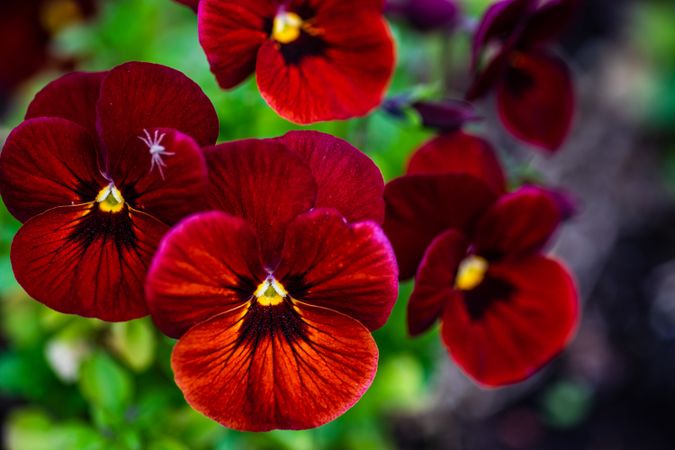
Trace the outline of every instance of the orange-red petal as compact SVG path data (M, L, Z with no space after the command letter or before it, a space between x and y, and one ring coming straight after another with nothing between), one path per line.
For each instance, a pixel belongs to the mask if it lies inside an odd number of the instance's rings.
M256 237L252 229L244 220L219 212L209 212L193 216L178 224L164 238L150 269L146 288L150 312L159 329L171 337L178 337L195 324L240 305L251 298L258 284L265 280L267 273L263 270Z
M386 322L396 300L398 289L396 260L390 245L381 228L373 222L362 222L350 225L334 210L318 209L298 217L289 227L280 263L274 275L285 287L292 297L313 305L333 309L358 320L371 330L379 328Z
M266 431L274 429L304 429L320 426L338 417L357 402L370 385L376 372L378 353L376 345L369 331L357 321L337 312L296 302L285 302L275 306L264 306L254 303L231 310L193 327L178 342L173 352L172 363L176 382L193 408L227 427L244 431Z

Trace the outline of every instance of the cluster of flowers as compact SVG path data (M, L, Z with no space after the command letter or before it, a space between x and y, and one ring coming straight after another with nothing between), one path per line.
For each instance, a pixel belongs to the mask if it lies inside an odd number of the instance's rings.
M408 309L409 331L416 336L441 318L443 338L454 361L482 385L498 386L526 379L565 347L578 319L576 288L565 268L540 252L568 212L556 194L534 185L507 192L505 176L489 142L453 127L416 151L406 174L385 186L378 168L361 152L344 141L319 132L297 131L275 139L253 139L217 144L218 122L213 106L197 85L176 70L152 64L131 62L102 73L71 73L49 84L33 99L24 122L9 135L0 158L0 191L9 211L23 223L12 245L11 258L17 280L33 298L58 311L120 322L150 314L160 331L178 340L171 358L176 382L193 408L231 428L254 431L316 427L337 417L359 400L374 378L379 353L371 333L385 324L397 297L398 279L417 278ZM316 0L272 1L201 0L189 3L198 10L200 38L216 77L224 88L235 86L255 71L262 96L281 116L300 123L361 116L380 104L394 67L393 43L383 18L381 0ZM533 56L518 7L532 8L533 2L506 0L491 7L479 28L478 49L516 26L518 38L508 38L497 58L507 61L490 74L525 70L520 62L550 61L550 57ZM500 85L507 103L521 94L543 98L525 88L515 92ZM531 10L535 18L544 8Z

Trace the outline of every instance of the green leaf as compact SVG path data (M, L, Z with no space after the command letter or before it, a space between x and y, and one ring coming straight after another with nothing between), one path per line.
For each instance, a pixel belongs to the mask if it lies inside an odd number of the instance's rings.
M161 438L161 439L150 444L148 450L191 450L187 446L176 440L171 438Z
M102 352L97 352L82 364L80 375L80 388L84 396L94 409L100 409L99 419L105 422L112 420L121 420L126 409L131 401L133 388L131 379L128 373L108 355Z
M155 334L149 319L142 319L133 321L113 324L111 328L111 343L112 347L120 358L133 370L137 372L143 372L151 366L154 360L157 344Z

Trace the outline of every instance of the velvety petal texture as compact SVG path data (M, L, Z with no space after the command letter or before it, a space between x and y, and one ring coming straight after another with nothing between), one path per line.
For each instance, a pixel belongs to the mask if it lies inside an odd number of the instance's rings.
M375 375L377 364L377 347L368 330L357 321L334 311L302 304L292 305L283 303L268 309L254 305L231 310L192 328L176 345L172 359L176 382L192 407L229 428L248 431L266 431L274 429L303 429L317 427L334 419L350 408L366 391Z
M521 188L517 191L503 196L484 214L479 223L475 235L475 244L479 254L493 258L510 257L534 253L540 250L558 227L562 220L561 209L554 195L547 191L533 186Z
M210 63L212 71L223 88L233 88L255 71L261 95L278 114L293 122L303 124L321 121L346 119L367 114L380 104L393 73L395 56L392 38L382 15L382 2L351 0L317 2L308 0L297 0L283 4L270 0L259 0L243 3L235 0L202 0L199 9L199 29L200 41Z
M156 247L168 227L150 216L140 212L127 210L118 214L111 214L100 211L97 205L91 203L74 206L57 207L32 218L24 224L15 237L11 249L11 259L16 279L29 295L57 311L110 321L124 321L144 316L148 313L143 296L145 276Z
M218 135L218 121L214 107L198 85L178 71L164 66L147 63L130 62L112 69L102 82L101 93L97 106L97 123L104 151L113 152L124 147L129 140L143 135L143 131L152 128L171 128L182 132L190 136L201 146L214 144Z
M87 129L93 136L97 136L96 125L96 107L100 94L101 84L108 72L73 72L51 82L39 92L29 106L26 115L26 119L41 117L56 117L69 120Z
M408 330L414 336L424 332L440 319L442 336L452 358L467 375L483 386L500 386L521 381L533 374L564 349L574 333L579 317L577 292L571 276L564 266L540 253L566 215L556 192L534 186L524 186L514 192L505 192L502 172L492 152L486 153L483 146L427 146L415 154L410 164L410 174L388 183L385 189L386 213L384 228L394 247L403 279L415 275L415 285L408 304ZM449 137L451 144L468 138L459 134ZM454 167L460 168L466 173L449 173Z
M560 352L574 335L578 320L578 301L575 286L566 269L554 261L538 255L507 264L493 266L481 288L447 302L442 319L442 338L454 360L470 377L485 386L500 386L521 381L531 376Z
M167 335L178 338L191 327L212 317L242 305L249 300L257 285L267 277L261 261L257 237L253 229L242 219L220 212L209 212L192 216L173 228L167 235L159 249L148 276L147 288L148 305L157 326Z
M481 215L495 200L497 196L490 187L476 178L469 175L445 174L447 175L412 175L399 178L387 184L385 189L386 217L383 227L394 248L399 265L401 280L410 278L414 275L427 247L437 235L449 228L472 230Z
M574 88L569 70L563 61L556 57L543 53L521 53L513 57L511 66L505 78L497 87L497 104L500 118L508 130L521 140L550 151L555 151L562 145L571 128L575 105Z
M416 275L414 291L411 295L408 306L408 329L411 336L416 336L424 332L439 319L447 303L455 301L461 294L454 289L454 281L457 270L461 262L467 253L468 243L466 237L456 230L447 230L435 238L427 249Z
M497 193L503 193L506 187L505 176L491 144L484 139L461 131L446 133L434 138L419 148L413 155L407 167L407 174L435 174L450 173L471 175L481 180L491 187Z
M34 216L54 207L76 204L93 201L100 190L109 183L100 172L95 140L86 129L70 121L54 118L39 118L27 120L14 129L7 139L0 158L0 192L9 211L19 220L24 222Z
M161 238L171 225L188 215L207 208L207 177L205 160L199 144L213 144L217 136L217 120L214 109L200 89L182 74L166 67L144 63L129 63L104 73L73 73L52 82L39 93L29 108L27 119L8 136L0 157L0 192L9 210L24 223L12 245L11 259L16 279L33 298L58 311L111 321L131 320L147 314L144 290L146 273Z
M271 140L258 140L253 139L221 144L207 150L206 154L209 167L209 200L211 208L220 210L243 218L251 224L261 240L263 258L270 269L277 264L288 224L298 215L312 208L316 201L317 184L309 168L301 158L282 144Z
M208 148L210 208L218 210L194 215L180 222L165 236L150 269L146 287L150 313L162 332L179 339L173 353L172 364L177 382L190 406L228 427L244 431L266 431L274 429L302 429L320 426L344 413L364 394L376 372L378 351L370 332L385 324L398 294L396 262L392 248L376 221L380 216L382 178L368 159L347 143L320 133L298 132L276 139L239 141ZM364 193L375 205L360 203L354 186L360 174Z
M135 208L150 214L169 225L173 225L184 217L194 212L207 209L207 169L204 156L197 143L189 136L175 130L160 128L149 128L141 136L133 137L121 150L107 153L108 176L124 188L120 190L126 201ZM158 152L152 155L153 145Z
M305 132L291 132L278 140L302 158L309 167L317 183L317 196L314 207L335 208L351 222L370 220L380 223L384 220L384 203L383 198L384 184L382 175L376 165L363 153L345 141L323 133L309 131Z
M318 209L298 217L288 229L281 261L274 274L292 295L306 303L331 309L348 315L358 320L371 330L379 329L387 321L394 304L398 287L396 261L393 251L381 228L371 221L350 225L334 210Z

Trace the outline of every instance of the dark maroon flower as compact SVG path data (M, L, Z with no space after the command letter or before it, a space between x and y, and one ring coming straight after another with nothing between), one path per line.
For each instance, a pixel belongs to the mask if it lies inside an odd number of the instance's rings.
M4 96L8 97L17 86L40 70L50 59L48 48L52 34L64 26L88 16L94 13L94 5L92 0L70 0L58 1L36 0L3 0L0 4L0 68L0 97Z
M291 0L287 1L265 0L201 0L198 13L200 42L221 87L227 89L235 87L254 73L262 96L277 113L291 121L303 124L320 121L344 119L365 115L380 104L393 72L395 56L392 38L382 14L382 0Z
M408 327L412 335L419 335L440 319L442 336L451 356L468 375L482 385L497 386L520 381L530 376L561 351L573 335L578 319L577 295L574 283L566 269L558 262L540 253L562 220L562 212L558 199L548 191L532 186L524 187L512 193L505 193L503 174L490 149L474 140L471 146L466 135L450 136L446 144L435 143L419 150L411 160L408 174L389 183L385 189L386 215L384 227L397 255L402 280L415 275L415 285L408 307Z
M467 94L468 100L474 100L495 90L499 114L506 128L516 137L526 142L549 151L555 151L562 145L571 128L575 104L574 90L570 72L565 63L547 49L548 44L558 37L574 16L578 0L502 0L489 7L475 33L472 48L472 66L475 71L475 79ZM497 51L485 65L479 67L481 60L496 45Z
M399 17L405 20L415 29L422 31L451 30L456 25L460 18L461 14L459 6L455 0L387 0L386 5L386 12L395 17Z
M394 254L378 223L383 217L383 180L374 163L344 141L316 132L294 132L276 140L251 139L208 148L210 207L219 211L197 214L178 224L163 240L147 279L149 308L157 326L169 336L180 338L171 358L177 384L192 407L226 426L240 430L300 429L319 426L341 415L359 399L371 383L377 367L377 348L370 332L385 324L397 295L397 273Z
M147 63L128 63L104 73L72 73L51 83L38 94L29 108L26 120L10 134L0 155L0 192L9 211L23 224L12 244L11 256L15 277L31 296L55 310L113 321L127 320L147 314L143 286L146 272L159 241L170 225L205 206L206 186L206 165L199 146L214 144L218 133L218 121L212 105L197 85L175 70Z

